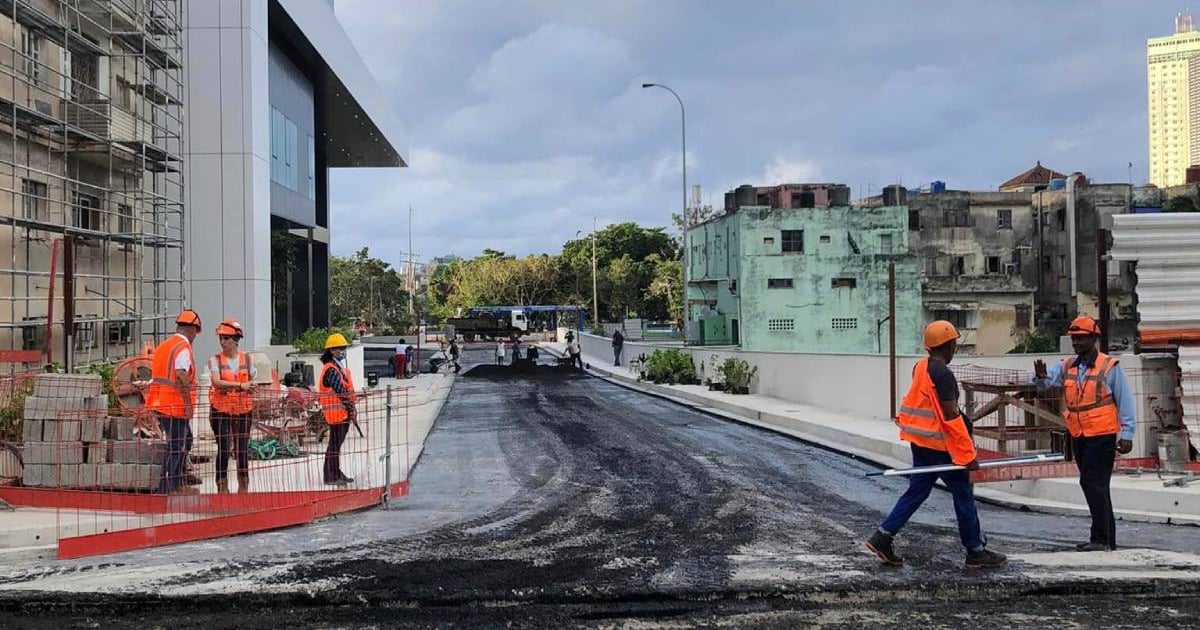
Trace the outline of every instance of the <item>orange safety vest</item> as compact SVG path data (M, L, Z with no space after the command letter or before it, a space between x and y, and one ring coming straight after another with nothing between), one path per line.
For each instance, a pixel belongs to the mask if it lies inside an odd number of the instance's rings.
M215 410L225 414L236 415L243 415L251 412L253 408L253 401L251 393L238 390L220 389L214 385L210 389L210 404ZM224 356L221 352L214 355L219 369L219 379L226 381L233 381L239 383L248 383L251 379L249 358L247 353L239 351L238 356L239 366L236 371L229 370Z
M325 385L325 374L332 369L338 372L342 380L343 387L351 392L355 390L350 372L338 366L336 362L332 361L324 365L318 384L318 391L326 422L331 425L347 422L349 415L344 403L344 397Z
M178 334L173 334L158 345L152 356L151 383L146 394L146 408L159 414L175 418L185 418L187 404L181 396L176 385L175 360L181 352L191 350L190 341ZM190 404L195 405L197 394L195 374L196 370L194 358L188 371Z
M975 447L961 416L948 420L944 418L937 392L928 372L928 359L922 359L915 365L912 384L902 401L896 423L900 429L900 439L922 447L950 453L953 462L958 465L965 465L976 458Z
M1109 370L1118 363L1117 359L1103 353L1097 353L1096 359L1084 377L1082 384L1077 381L1079 371L1076 358L1063 359L1063 391L1065 407L1064 416L1070 434L1075 437L1117 434L1120 430L1118 410L1114 399L1106 384L1106 380Z

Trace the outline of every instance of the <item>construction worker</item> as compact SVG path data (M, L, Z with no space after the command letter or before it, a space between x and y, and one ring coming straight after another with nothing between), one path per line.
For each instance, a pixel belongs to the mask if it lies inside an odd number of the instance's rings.
M210 422L218 447L216 466L216 484L218 493L229 493L228 464L232 452L236 452L237 464L238 492L244 493L249 491L249 443L254 403L253 397L254 383L258 373L248 354L239 349L239 344L244 335L240 323L233 319L225 319L216 328L221 350L210 358L208 365L211 381L210 396Z
M339 333L332 333L326 340L321 360L324 365L318 385L318 390L326 422L329 426L329 438L324 463L324 484L343 486L353 483L354 479L349 477L342 472L340 466L340 451L351 424L356 418L354 385L351 374L345 362L345 353L348 343L345 337Z
M1136 419L1135 402L1125 375L1117 359L1098 351L1097 344L1101 329L1092 317L1080 316L1073 320L1068 331L1076 355L1048 368L1041 359L1034 362L1034 381L1040 393L1053 387L1063 387L1064 415L1072 440L1072 448L1080 476L1079 481L1091 515L1092 522L1089 541L1075 545L1079 551L1116 550L1116 528L1110 490L1111 478L1117 453L1126 454L1131 451Z
M176 319L177 331L157 346L152 356L151 383L146 394L146 406L155 416L166 441L167 452L164 461L162 475L157 491L161 493L198 494L198 489L186 485L186 467L191 420L197 395L192 343L202 329L200 317L194 310L184 309Z
M956 378L948 366L956 351L959 333L949 321L939 320L928 325L924 332L924 345L930 356L915 365L910 389L902 401L897 420L901 439L910 443L914 467L954 464L964 466L965 470L910 475L908 488L887 517L866 543L866 547L890 565L901 565L904 561L894 551L893 538L928 497L939 477L952 493L961 542L966 549L966 567L973 568L1002 566L1006 561L1006 556L985 549L968 471L979 469L975 448L958 405L958 387Z
M449 342L448 354L454 367L454 372L457 373L461 370L460 357L460 349L455 338Z

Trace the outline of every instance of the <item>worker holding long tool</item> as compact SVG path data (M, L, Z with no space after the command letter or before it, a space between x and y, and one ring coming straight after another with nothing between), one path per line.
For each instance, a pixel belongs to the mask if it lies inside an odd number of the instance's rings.
M1064 417L1072 439L1072 448L1080 475L1080 484L1092 518L1090 540L1075 546L1080 551L1116 550L1116 526L1110 491L1111 478L1117 453L1126 454L1131 451L1136 419L1134 400L1123 370L1116 359L1098 350L1097 343L1101 330L1094 318L1081 316L1073 320L1068 331L1076 355L1048 368L1041 359L1034 362L1034 382L1040 392L1059 386L1063 387Z
M323 480L326 485L345 486L355 481L343 473L340 467L341 448L347 436L351 423L356 421L355 393L353 380L345 360L346 349L349 344L341 333L331 333L324 344L325 350L321 357L323 367L318 385L318 389L325 419L329 427L329 435L323 470Z
M894 551L893 539L928 497L940 477L952 494L961 542L967 550L965 563L968 568L997 567L1006 563L1006 556L986 549L981 530L968 471L979 469L975 447L957 403L958 393L957 380L948 366L956 351L959 332L949 321L939 320L928 325L924 332L924 345L930 355L914 367L912 383L901 404L897 421L901 439L910 443L914 467L954 464L963 467L955 470L914 474L909 477L909 486L885 520L866 542L866 547L890 565L899 566L904 562Z

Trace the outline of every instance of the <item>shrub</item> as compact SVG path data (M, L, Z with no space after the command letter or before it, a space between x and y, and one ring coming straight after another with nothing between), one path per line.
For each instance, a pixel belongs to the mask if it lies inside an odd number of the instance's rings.
M341 333L348 341L354 338L353 331L348 329L334 328L311 328L306 330L291 343L300 353L320 353L324 351L324 344L328 336L336 332Z
M0 441L11 441L15 442L21 440L25 398L33 391L33 379L9 378L10 385L5 389L9 391L0 391Z
M119 407L118 398L115 385L113 378L115 374L115 366L108 363L95 363L87 366L85 373L101 376L103 384L103 390L106 394L109 410L115 410Z
M1013 348L1008 354L1044 353L1054 353L1058 351L1058 339L1048 335L1030 332L1025 335L1024 339Z
M726 386L726 390L732 393L747 390L752 379L757 373L757 367L749 365L746 361L735 358L728 358L721 366L719 370Z
M655 350L645 362L644 367L647 379L657 383L667 383L671 384L682 383L686 384L695 382L696 378L695 366L689 354L677 349L668 349L666 350Z

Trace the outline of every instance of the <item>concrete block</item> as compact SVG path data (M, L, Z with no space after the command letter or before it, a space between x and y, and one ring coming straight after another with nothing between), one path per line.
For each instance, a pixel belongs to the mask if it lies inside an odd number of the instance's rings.
M90 410L99 411L107 411L108 407L108 396L104 394L85 398L85 407Z
M98 488L107 490L116 488L116 479L124 479L124 464L116 464L106 463L106 464L96 464L96 484Z
M56 398L33 396L29 396L25 398L24 417L33 419L52 420L75 413L92 410L88 405L92 404L82 397L70 397Z
M43 432L44 420L30 419L27 418L23 420L22 433L22 443L43 441Z
M123 416L114 416L109 418L109 428L107 438L114 440L120 440L124 441L134 439L135 418Z
M91 443L99 442L103 439L104 429L107 422L107 417L93 417L80 419L80 441Z
M56 486L66 488L78 487L79 483L79 474L80 464L64 464L57 467L55 471L57 473Z
M44 421L43 435L44 441L51 442L72 442L81 441L81 421L77 419L69 420L48 420Z
M162 440L150 440L140 439L127 441L115 441L111 443L111 462L119 464L161 464L165 458L166 450L166 442Z
M27 487L45 487L47 478L52 478L54 473L53 467L39 464L32 464L26 463L23 469L22 484Z
M26 466L48 464L52 462L54 457L53 450L56 445L54 443L37 441L24 442L23 448L22 459Z
M127 488L133 490L153 490L157 488L161 478L163 467L157 464L140 464L128 466L130 474L129 481Z
M78 466L78 472L77 487L84 489L91 489L97 487L98 479L98 464L85 463Z
M79 442L29 442L24 445L23 452L23 461L29 464L54 465L83 463L83 444Z
M84 461L89 464L95 464L108 463L110 459L111 442L101 440L96 442L85 444Z
M102 391L103 383L101 377L97 375L58 374L48 374L44 373L34 376L34 383L33 396L44 398L82 398L99 395Z

